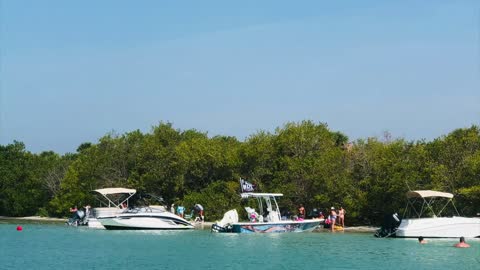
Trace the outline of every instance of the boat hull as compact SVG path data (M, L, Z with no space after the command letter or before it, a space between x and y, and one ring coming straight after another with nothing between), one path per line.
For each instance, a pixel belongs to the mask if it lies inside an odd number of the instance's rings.
M120 216L98 218L99 222L108 230L183 230L194 229L194 226L188 222L182 219L168 216L156 215L118 215Z
M99 222L97 218L89 218L88 221L88 227L94 229L105 229L105 227Z
M304 221L295 221L277 222L255 223L235 223L231 225L231 232L236 233L274 233L297 232L308 232L312 231L319 226L321 220L308 220Z
M435 238L457 238L462 237L471 238L480 237L480 218L454 217L438 217L436 218L403 219L400 224L395 233L396 237L414 238L422 236L422 237Z

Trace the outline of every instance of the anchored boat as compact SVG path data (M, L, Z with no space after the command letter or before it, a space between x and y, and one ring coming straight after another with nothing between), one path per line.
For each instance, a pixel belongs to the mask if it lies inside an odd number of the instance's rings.
M101 195L101 202L103 207L94 208L82 223L87 225L91 228L96 228L112 230L180 230L193 229L194 227L190 222L166 210L164 206L160 205L152 205L136 202L133 206L130 201L136 193L136 189L116 188L95 189L94 192Z
M293 232L306 232L314 230L320 223L323 219L299 220L295 221L291 220L282 220L276 198L283 196L283 194L277 193L242 193L241 197L245 199L256 199L259 211L258 214L255 208L245 207L250 222L239 222L237 210L231 210L226 213L221 221L212 225L212 232L218 232L245 233L270 233Z
M427 190L407 191L407 205L403 219L401 219L395 213L374 236L380 237L407 237L416 238L421 236L427 238L455 238L464 237L471 238L480 237L480 218L470 217L461 217L456 208L453 202L454 195L450 193ZM449 211L457 215L451 215L445 214Z

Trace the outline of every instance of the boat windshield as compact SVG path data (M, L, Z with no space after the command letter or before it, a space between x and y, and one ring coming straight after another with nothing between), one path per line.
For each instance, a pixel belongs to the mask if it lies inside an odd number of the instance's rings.
M277 221L281 220L281 217L278 205L275 197L280 197L284 194L276 193L242 193L241 196L244 199L254 198L256 202L256 206L251 203L252 200L248 200L250 206L254 207L245 207L247 214L248 219L252 221L252 214L258 214L258 221L265 221L270 222Z
M136 207L140 207L159 206L164 207L165 201L164 203L164 199L160 196L154 195L155 194L143 193L138 193L130 199L132 206Z

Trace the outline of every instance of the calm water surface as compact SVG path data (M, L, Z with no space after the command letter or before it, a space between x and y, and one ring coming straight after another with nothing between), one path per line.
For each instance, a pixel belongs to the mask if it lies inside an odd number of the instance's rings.
M458 240L431 240L425 245L418 244L416 240L398 239L376 239L371 234L359 233L301 233L250 235L226 234L213 234L206 230L178 231L118 231L90 230L86 228L72 228L61 225L43 224L23 224L23 231L17 233L15 224L0 224L0 269L194 269L437 269L480 269L480 240L469 241L472 247L467 249L459 249L452 247Z

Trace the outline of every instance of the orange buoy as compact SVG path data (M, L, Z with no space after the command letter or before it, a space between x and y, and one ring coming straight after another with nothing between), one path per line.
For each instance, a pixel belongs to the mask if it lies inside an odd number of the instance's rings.
M17 228L17 231L22 231L23 230L22 226L17 226L16 230Z

